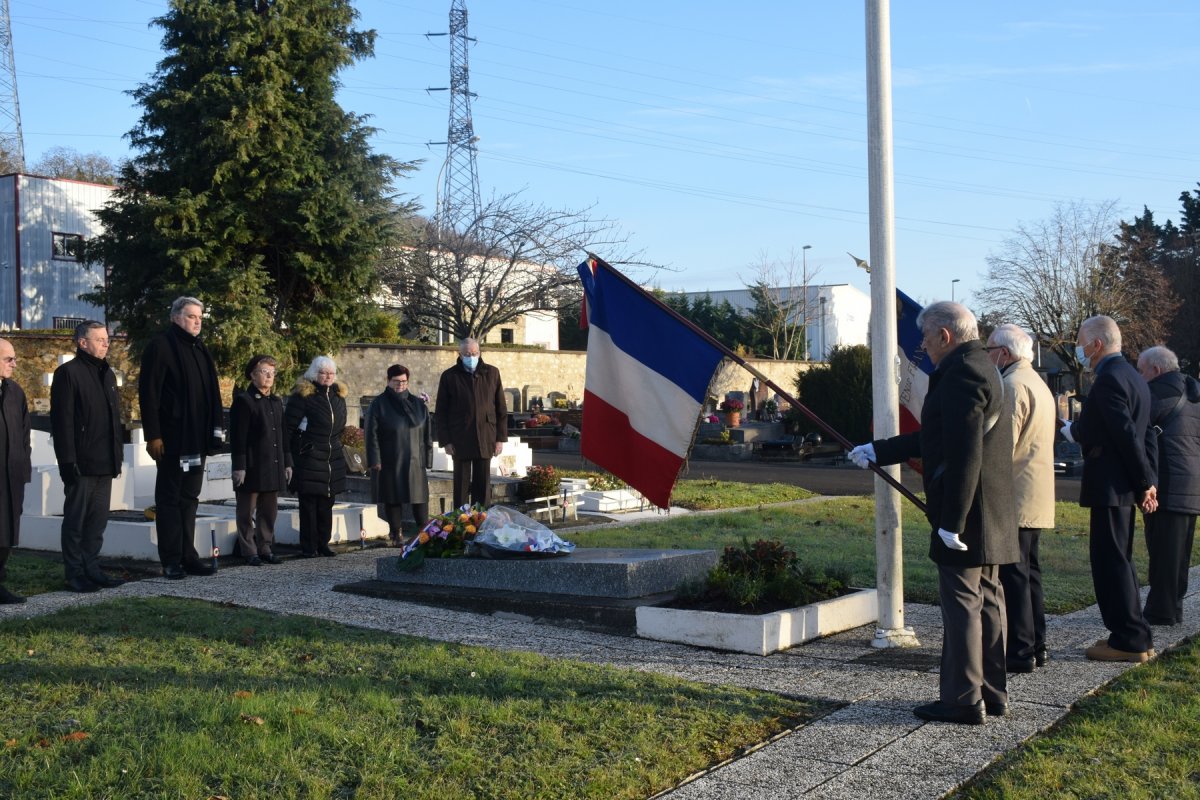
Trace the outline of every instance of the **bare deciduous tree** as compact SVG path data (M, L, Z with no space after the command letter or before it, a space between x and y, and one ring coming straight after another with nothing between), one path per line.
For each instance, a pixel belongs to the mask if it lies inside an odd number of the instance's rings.
M588 211L557 210L521 202L514 193L491 199L463 231L440 230L432 223L416 224L406 245L396 249L385 259L380 278L397 298L408 327L426 339L443 330L456 338L482 338L492 329L533 311L558 311L564 297L578 297L563 290L578 282L576 268L590 250L603 254L610 263L622 263L615 251L623 251L627 240L618 233L612 221L591 219Z
M55 178L61 178L110 185L116 185L119 166L106 156L98 152L83 154L70 147L55 146L46 151L30 170L35 174Z
M988 259L987 283L980 293L981 305L990 319L1020 324L1054 351L1078 375L1082 371L1073 350L1081 321L1099 313L1109 315L1143 342L1155 337L1146 317L1163 287L1154 274L1131 266L1129 259L1118 257L1116 201L1095 204L1073 203L1059 205L1048 219L1022 224Z
M793 249L785 260L773 260L763 251L754 267L753 281L745 284L750 290L755 305L745 313L749 325L758 332L761 343L770 346L772 359L808 358L807 326L810 320L809 285L821 269L808 267L805 259Z

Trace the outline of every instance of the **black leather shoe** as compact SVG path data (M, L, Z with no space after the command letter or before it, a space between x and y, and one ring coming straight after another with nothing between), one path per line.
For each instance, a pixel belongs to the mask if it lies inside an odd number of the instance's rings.
M277 565L283 563L283 559L272 553L268 553L260 556L261 561L266 564Z
M263 565L263 560L259 556L255 555L250 557L245 560L246 565L258 567Z
M1006 671L1009 673L1032 673L1035 669L1036 662L1035 658L1022 659L1016 658L1010 658L1006 660Z
M983 724L985 717L985 707L982 699L973 705L961 705L949 704L938 701L914 708L914 714L922 719L932 721L977 725Z
M79 593L92 593L98 591L100 587L84 577L75 577L66 579L66 585L71 591Z
M314 551L302 551L299 553L299 557L309 559L318 557L318 553Z
M1000 717L1007 716L1008 712L1008 704L1001 702L985 702L985 711L987 716L993 716Z
M201 576L206 576L213 575L216 571L211 564L206 564L197 560L196 562L184 562L183 569L187 574Z
M317 552L320 556L325 557L334 557L338 554L327 546L322 546L318 548Z
M101 572L87 576L90 581L101 588L114 588L122 585L126 582L122 579L107 575Z
M0 584L0 604L6 605L9 604L18 604L26 602L26 598L15 593Z
M1040 649L1035 655L1035 663L1037 667L1044 667L1048 661L1050 656L1047 649Z
M180 580L185 578L186 574L183 568L178 565L168 565L163 567L164 577L171 580Z

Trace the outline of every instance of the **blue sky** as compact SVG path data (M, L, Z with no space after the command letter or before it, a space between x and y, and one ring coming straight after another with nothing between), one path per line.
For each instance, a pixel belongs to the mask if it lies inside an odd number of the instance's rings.
M868 292L868 278L845 253L869 256L863 3L793 2L735 4L702 0L588 4L578 0L469 0L473 110L482 194L520 192L532 203L592 211L618 222L647 259L670 269L637 276L665 288L695 291L740 288L762 258L784 259L809 244L808 261L822 283L851 283ZM1114 200L1126 220L1148 206L1159 219L1178 219L1178 195L1200 182L1200 109L1193 84L1200 71L1200 6L1191 2L1064 2L892 4L893 107L895 131L897 285L924 302L955 295L968 301L983 284L986 257L1019 223L1048 217L1057 202ZM123 137L139 116L125 92L149 78L160 55L158 30L147 26L167 5L153 0L9 0L27 161L58 144L119 159L129 153ZM448 0L360 0L361 27L379 31L375 58L344 72L340 100L347 109L373 116L376 148L403 160L426 159L420 171L397 187L431 210L444 148L448 113L446 95L424 90L448 84L448 41L423 35L447 30Z

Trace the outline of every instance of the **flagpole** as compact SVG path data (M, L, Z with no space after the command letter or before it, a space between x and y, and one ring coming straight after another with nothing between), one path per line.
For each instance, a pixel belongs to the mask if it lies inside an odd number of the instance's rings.
M865 0L868 109L868 155L871 286L871 337L874 433L881 439L899 434L899 411L895 271L889 0ZM875 495L876 547L876 583L878 602L878 625L872 645L879 648L920 646L912 628L904 625L902 522L900 502L892 493L886 491L878 477L887 480L900 474L898 465L876 470Z
M820 429L834 439L847 450L852 449L855 445L827 423L814 412L750 364L742 357L645 290L598 256L587 251L588 258L609 269L611 274L658 306L663 311L721 352L725 356L745 369L816 424ZM895 477L873 462L869 462L869 466L875 473L924 513L925 504L903 485L898 478L898 469Z

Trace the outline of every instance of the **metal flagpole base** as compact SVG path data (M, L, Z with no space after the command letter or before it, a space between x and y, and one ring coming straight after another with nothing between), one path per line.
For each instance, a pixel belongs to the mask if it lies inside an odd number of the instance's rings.
M877 628L875 635L871 642L872 646L876 648L912 648L921 647L920 643L911 627L889 629Z

